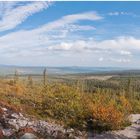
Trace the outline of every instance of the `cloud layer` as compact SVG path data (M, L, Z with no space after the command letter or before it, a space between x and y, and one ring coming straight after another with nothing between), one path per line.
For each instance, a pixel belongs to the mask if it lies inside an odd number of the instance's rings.
M53 21L48 22L33 29L12 31L0 36L0 60L3 60L4 63L15 63L19 64L23 62L23 64L38 65L55 65L59 64L66 65L66 64L71 65L112 65L116 64L119 65L130 64L139 60L136 57L140 51L140 39L132 36L133 35L127 35L117 36L113 38L103 38L98 40L95 36L88 36L90 33L99 32L99 28L95 27L98 26L93 24L96 22L102 22L106 19L97 12L93 11L85 11L87 12L82 12L63 16ZM15 2L5 2L7 3L0 2L0 9L1 10L0 17L0 33L9 30L14 29L22 23L26 22L26 19L32 15L42 10L46 10L52 4L49 2L21 2L23 3ZM122 12L111 12L106 15L113 16L125 15L129 16L130 13ZM83 24L84 21L87 24Z

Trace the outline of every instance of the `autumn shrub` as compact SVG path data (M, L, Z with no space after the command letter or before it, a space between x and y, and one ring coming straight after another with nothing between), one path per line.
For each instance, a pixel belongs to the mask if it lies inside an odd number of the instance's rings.
M116 107L112 105L107 105L105 106L101 104L97 104L99 105L94 105L93 110L93 118L98 124L99 125L107 129L116 129L120 127L123 121L123 113L116 109Z
M93 123L93 124L96 129L105 130L109 130L122 128L128 120L128 115L129 115L131 110L131 106L128 100L123 96L118 96L114 97L107 95L103 93L97 94L96 94L92 97L93 99L91 103L90 102L89 107L92 113Z

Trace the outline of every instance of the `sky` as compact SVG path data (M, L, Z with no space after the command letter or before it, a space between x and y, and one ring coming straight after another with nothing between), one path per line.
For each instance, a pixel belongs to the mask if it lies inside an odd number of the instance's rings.
M0 1L0 64L9 65L34 66L77 66L100 67L134 67L132 68L140 67L140 7L140 2L112 2L76 1L71 2L69 1L59 1L55 2L45 1L31 1L27 2L23 1L18 2L16 1L4 2Z

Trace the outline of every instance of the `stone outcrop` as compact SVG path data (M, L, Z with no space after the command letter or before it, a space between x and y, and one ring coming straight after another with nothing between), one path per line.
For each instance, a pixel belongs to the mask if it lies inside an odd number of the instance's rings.
M38 120L32 118L22 114L22 113L15 111L8 107L1 105L0 106L0 138L9 138L28 139L47 138L85 138L85 134L83 134L83 132L78 131L71 128L72 129L67 129L60 125L54 123L50 123L46 121Z

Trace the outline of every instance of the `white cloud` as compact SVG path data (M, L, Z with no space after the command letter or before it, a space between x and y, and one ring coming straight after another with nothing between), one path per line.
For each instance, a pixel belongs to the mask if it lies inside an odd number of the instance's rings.
M106 40L98 41L91 38L84 40L80 39L82 40L73 39L74 37L74 33L72 38L69 36L65 38L59 38L59 37L55 40L54 41L54 36L49 35L44 33L44 32L38 34L33 31L35 30L30 30L32 31L20 31L13 33L0 37L0 51L1 55L5 50L8 54L8 52L12 52L13 55L19 52L21 52L25 50L29 52L34 52L34 55L39 52L41 52L44 54L50 51L52 52L59 51L60 51L61 54L63 51L72 52L82 52L87 53L106 54L108 58L110 56L108 55L113 55L115 54L119 56L127 56L125 57L133 56L135 52L139 52L140 50L140 39L137 39L133 37L118 37L114 39L110 40Z
M62 50L64 49L65 51L65 47L63 47L63 44L66 46L67 43L67 46L70 46L68 50L74 49L85 50L83 51L87 50L99 52L102 51L107 52L116 50L114 51L117 53L123 55L129 55L133 54L131 52L132 50L136 50L140 51L140 40L133 37L118 37L116 38L111 40L107 40L97 41L95 40L90 38L86 40L66 41L62 42L64 43L58 44L53 46L51 46L51 50L56 49L56 47L58 51L58 49Z
M83 40L80 40L81 37L79 36L78 31L84 31L95 30L95 27L88 25L83 25L79 24L80 19L81 20L88 20L92 21L96 20L100 20L103 18L94 12L86 12L84 13L74 14L69 17L70 16L65 16L59 19L52 22L46 24L36 29L28 30L22 30L6 34L7 35L0 36L0 60L2 60L0 63L16 64L20 64L27 65L42 65L47 63L51 65L55 65L59 63L63 64L64 66L64 61L67 61L66 65L71 63L71 59L70 59L72 56L72 59L77 59L77 61L75 61L71 64L76 64L78 61L78 59L73 56L75 51L80 53L84 52L84 46L85 46L84 42L87 43ZM69 57L69 59L68 60L64 60L59 57ZM88 57L86 61L85 59L86 55L85 57L84 55L84 61L87 65ZM80 18L76 16L79 14ZM61 50L63 51L60 51L60 44L61 46ZM77 43L73 44L75 41ZM82 47L83 45L83 51L82 49L81 51ZM70 46L70 42L72 43ZM71 18L74 17L74 19Z
M59 19L44 25L44 26L41 27L33 31L40 33L38 32L51 31L53 29L59 29L60 27L64 27L69 25L69 24L74 27L71 27L77 29L72 24L77 22L81 20L87 20L91 21L100 20L104 18L102 17L97 13L92 11L91 12L87 12L76 14L68 15L63 17ZM87 29L85 30L89 29L87 30L91 29L95 29L94 27L90 26L78 26L78 28L83 30L84 28L84 30Z
M1 3L0 4L0 8L1 12L0 17L0 31L3 31L15 28L16 26L20 24L27 19L27 18L35 13L36 13L46 8L48 8L51 3L49 2L31 2L24 5L20 5L20 3L18 2L3 2Z
M69 24L65 26L64 25L65 30L72 31L70 32L74 31L78 31L83 30L81 31L91 30L95 30L96 28L92 26L86 25L79 25L73 24Z
M59 44L53 45L48 47L48 50L57 51L83 51L84 50L85 52L86 46L85 42L86 44L86 42L81 40L77 40L79 41L71 42L67 43L69 42L63 42Z
M109 39L97 41L91 37L89 38L83 37L85 38L77 38L75 37L79 34L75 34L75 31L79 31L84 30L82 31L94 30L95 28L96 27L86 25L86 26L77 24L79 20L89 20L93 21L96 20L100 20L103 18L94 12L87 12L83 13L65 16L55 21L46 24L36 29L30 30L23 30L11 33L8 34L0 37L0 56L3 57L19 57L19 59L23 57L25 58L28 57L37 56L41 56L41 58L48 58L51 53L52 53L70 57L73 59L77 55L85 58L90 57L85 60L86 62L85 63L89 62L94 56L94 60L98 62L99 61L110 61L118 63L126 63L131 62L131 57L136 54L134 53L140 52L140 39L137 39L131 36L125 37L126 36L118 37L117 37L113 39ZM71 34L68 33L71 32ZM101 56L100 58L98 57Z
M129 59L121 58L116 59L118 58L111 58L110 60L114 62L123 63L128 63L132 60Z
M98 59L100 62L104 60L104 59L105 58L101 57Z
M111 12L107 14L111 16L117 16L121 14L118 12Z
M139 17L139 15L137 15L131 12L117 11L113 12L108 13L109 16L122 16L120 15L125 16Z
M122 55L131 55L131 52L129 51L121 50L120 53Z

